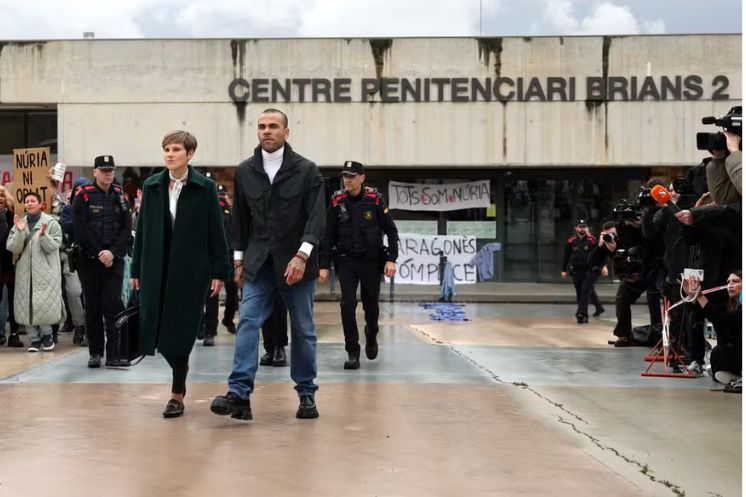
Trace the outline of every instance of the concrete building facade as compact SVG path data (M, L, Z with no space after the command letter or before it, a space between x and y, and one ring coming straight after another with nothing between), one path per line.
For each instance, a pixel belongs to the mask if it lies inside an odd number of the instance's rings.
M230 170L256 147L255 120L263 108L276 107L289 114L292 147L317 162L329 178L329 191L337 187L336 174L344 160L355 159L369 166L369 181L385 192L390 180L438 184L456 181L491 180L491 208L442 212L396 212L412 231L428 224L440 234L449 233L448 222L493 222L495 235L478 241L502 243L495 257L497 280L549 281L559 274L557 251L578 216L598 225L621 197L632 197L640 183L653 173L676 178L683 167L697 164L706 154L696 149L695 134L716 128L700 124L702 116L722 115L742 100L741 35L654 36L513 38L106 40L0 42L0 137L0 167L10 169L12 148L56 143L56 157L75 168L87 168L97 154L113 154L119 164L142 172L161 165L160 139L170 129L189 129L200 141L194 165L214 169L220 178L230 183Z

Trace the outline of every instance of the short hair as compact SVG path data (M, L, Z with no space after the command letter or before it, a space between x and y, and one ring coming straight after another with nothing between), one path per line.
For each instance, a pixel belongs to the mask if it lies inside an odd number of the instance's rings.
M616 227L617 225L617 223L613 221L607 221L602 224L602 231L605 231Z
M31 196L35 197L40 204L42 201L40 195L37 193L32 191L28 191L24 196L24 203L28 197Z
M181 130L174 130L165 135L162 141L162 148L164 148L170 144L179 144L183 145L187 152L195 151L197 147L197 140L191 133Z
M663 187L666 187L666 178L665 178L659 176L655 177L651 177L647 182L646 185L649 189L657 185L659 185Z
M273 113L280 114L282 117L283 125L286 129L288 126L288 119L287 115L283 112L277 109L273 108L268 108L263 111L262 114L269 113Z

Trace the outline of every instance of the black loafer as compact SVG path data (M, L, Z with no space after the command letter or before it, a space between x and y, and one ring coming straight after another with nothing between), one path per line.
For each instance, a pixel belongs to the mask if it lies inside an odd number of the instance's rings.
M304 395L300 397L300 401L298 410L296 414L296 418L303 419L314 419L320 417L315 403L314 397L311 395Z
M360 365L359 360L359 352L355 353L351 352L348 352L348 360L344 362L344 370L350 370L359 369Z
M366 339L365 350L366 356L369 360L373 360L377 357L378 353L378 346L376 336L366 335Z
M215 337L213 336L205 336L203 340L203 346L209 347L210 346L214 346L215 344Z
M219 415L226 415L230 414L232 418L243 420L252 420L252 414L249 399L242 399L235 393L230 391L225 395L217 396L213 401L210 408L213 413Z
M163 412L163 417L168 418L181 417L184 413L184 406L183 402L175 399L170 399L167 404L165 409Z

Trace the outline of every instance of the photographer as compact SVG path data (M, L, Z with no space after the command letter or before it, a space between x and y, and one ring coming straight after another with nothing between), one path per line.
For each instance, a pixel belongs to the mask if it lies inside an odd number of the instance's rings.
M598 268L589 264L589 258L597 243L595 238L589 234L587 223L581 219L576 223L574 235L568 238L565 247L561 276L564 279L568 277L568 272L572 277L575 288L577 305L576 316L578 324L588 323L588 308L589 300L593 302L595 309L594 317L600 316L604 311L595 291L595 282L598 275Z
M720 205L732 204L741 201L741 145L742 123L742 106L735 106L730 109L726 115L720 118L706 117L702 119L702 124L712 124L722 127L723 132L711 133L697 133L697 149L710 151L713 157L706 167L707 181L710 193L714 202Z
M688 245L684 235L685 226L678 222L672 209L668 207L658 208L653 216L643 216L643 233L647 239L660 238L664 245L663 263L664 277L662 288L663 295L673 304L681 300L681 275L685 267L693 267L695 252L695 248ZM696 316L685 307L679 305L669 313L670 324L669 329L672 346L678 350L683 343L689 353L689 370L695 373L701 373L705 353L704 322L700 316ZM672 194L671 202L680 208L690 207L695 201L694 189L685 179L681 178L674 181L669 189Z
M651 207L655 203L650 196L650 187L656 184L660 184L660 180L651 179L641 193L638 202L633 204L623 201L614 209L615 223L614 229L615 235L611 241L603 234L613 234L606 223L599 248L593 258L594 262L600 257L612 255L615 273L621 280L615 299L617 323L613 331L618 340L609 343L617 347L624 347L632 345L632 320L631 305L635 303L643 293L647 293L647 301L650 317L650 325L646 330L650 336L662 327L660 308L660 288L662 281L662 244L653 240L645 240L641 229L642 219L641 204Z

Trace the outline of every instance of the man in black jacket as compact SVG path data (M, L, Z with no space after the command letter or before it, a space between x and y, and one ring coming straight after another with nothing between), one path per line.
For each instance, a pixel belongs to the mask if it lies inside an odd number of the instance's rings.
M249 398L254 389L254 380L258 364L259 329L272 311L275 291L279 291L286 303L292 321L291 374L301 401L296 418L318 418L314 395L318 387L314 382L317 373L316 356L316 337L313 319L313 303L318 267L318 247L324 232L324 192L322 175L314 163L294 152L286 140L289 135L287 116L279 110L267 109L258 117L258 136L260 143L253 156L240 164L236 170L231 239L234 251L235 281L243 287L243 299L240 305L234 356L233 370L228 379L229 392L213 401L211 409L214 413L241 419L252 419Z

